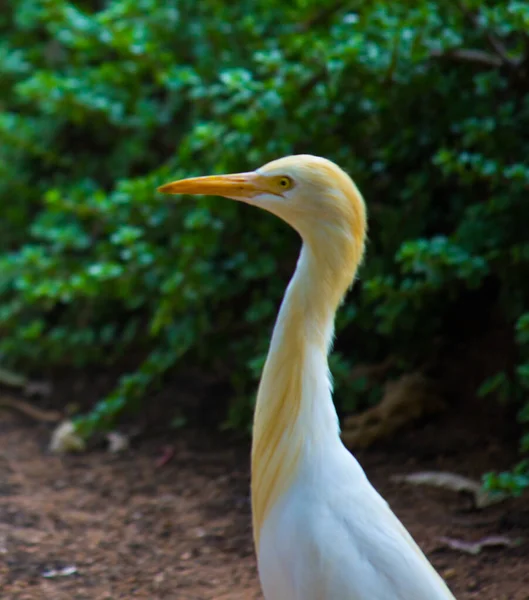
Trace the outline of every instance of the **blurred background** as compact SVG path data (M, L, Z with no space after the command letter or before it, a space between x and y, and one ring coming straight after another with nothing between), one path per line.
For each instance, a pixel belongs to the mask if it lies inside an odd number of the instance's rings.
M529 283L529 6L523 1L319 1L121 0L110 1L20 0L8 3L0 15L0 361L4 394L48 412L40 421L52 411L71 417L82 440L93 440L124 423L133 429L148 421L152 437L221 436L222 445L247 451L255 391L279 302L295 264L300 242L296 234L273 216L218 198L167 198L156 193L157 185L180 177L247 170L289 153L311 153L333 159L353 176L368 203L370 235L365 265L338 316L336 344L331 363L345 439L351 448L366 448L400 438L402 456L414 456L414 431L424 428L461 462L477 451L483 459L468 471L491 488L519 496L529 485L529 466L523 455L529 448ZM488 459L483 440L495 440L495 458ZM452 442L446 439L452 429L461 432Z

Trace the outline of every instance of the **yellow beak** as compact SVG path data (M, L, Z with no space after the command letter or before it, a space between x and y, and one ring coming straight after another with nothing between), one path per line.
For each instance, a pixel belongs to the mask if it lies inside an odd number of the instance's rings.
M180 180L168 183L159 187L158 191L162 193L169 194L216 195L239 200L247 200L262 193L271 193L270 184L266 177L256 172L249 172L236 174L220 175L198 177Z

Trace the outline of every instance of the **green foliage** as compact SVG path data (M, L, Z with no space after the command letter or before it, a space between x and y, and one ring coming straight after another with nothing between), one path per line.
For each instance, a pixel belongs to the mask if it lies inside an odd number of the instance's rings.
M529 486L529 460L522 460L511 472L489 473L484 476L484 482L486 489L495 492L506 492L514 496L520 496Z
M229 378L236 393L225 424L241 428L249 422L251 392L259 373L278 302L293 266L299 242L294 234L272 217L221 199L168 199L155 194L156 185L181 176L248 169L287 153L308 152L333 158L355 177L370 206L370 252L359 283L339 317L340 340L354 339L354 346L341 344L335 363L339 403L366 395L346 377L353 362L379 359L390 347L408 367L421 364L433 337L444 333L448 309L469 291L492 279L500 286L502 318L516 330L520 361L514 374L498 374L480 389L520 403L520 422L529 422L529 404L522 402L529 383L529 205L527 201L529 140L520 133L529 128L528 8L520 1L462 3L362 1L324 5L315 1L251 3L134 0L94 3L59 0L22 0L5 8L0 18L0 192L2 212L0 223L0 350L4 362L25 365L113 363L132 354L136 364L79 424L84 433L109 425L123 410L137 407L154 384L183 357Z

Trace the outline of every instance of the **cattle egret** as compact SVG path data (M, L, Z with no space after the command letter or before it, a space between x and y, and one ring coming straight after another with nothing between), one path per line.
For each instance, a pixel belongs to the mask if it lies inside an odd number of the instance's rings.
M251 486L253 529L261 584L266 600L455 600L453 595L385 501L371 485L360 465L341 442L337 415L333 402L327 356L332 342L336 310L353 281L364 252L366 233L366 209L361 195L351 178L333 162L305 154L276 159L253 172L192 178L169 183L158 188L162 193L218 195L262 208L282 218L300 234L303 243L295 272L288 286L275 325L258 392L253 429Z

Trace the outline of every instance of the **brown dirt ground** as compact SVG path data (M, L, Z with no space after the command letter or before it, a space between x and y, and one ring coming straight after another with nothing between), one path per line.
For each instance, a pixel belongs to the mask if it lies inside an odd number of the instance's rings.
M130 450L115 456L100 448L79 456L55 457L46 451L50 427L31 424L14 415L0 412L0 596L2 600L111 600L115 599L238 600L260 598L250 528L248 444L223 435L200 432L175 432L137 439ZM476 419L476 406L455 415L454 411L401 434L389 443L358 453L358 458L375 484L450 585L459 600L529 600L529 507L526 499L512 500L481 511L471 510L468 498L446 491L394 483L390 475L426 469L449 470L475 477L492 468L505 468L515 457L513 440L498 435L498 420L493 414ZM515 548L490 548L475 557L443 548L438 539L442 535L474 542L486 535L501 535L528 540ZM76 574L46 579L47 570L75 566ZM156 463L168 443L175 449L172 459L160 468Z

